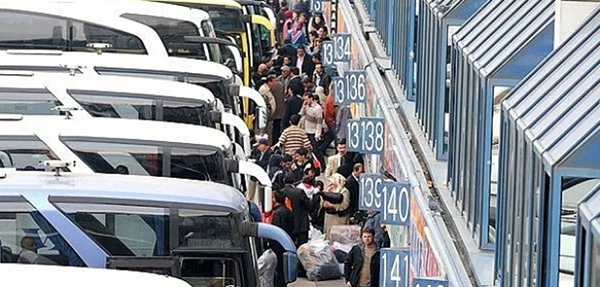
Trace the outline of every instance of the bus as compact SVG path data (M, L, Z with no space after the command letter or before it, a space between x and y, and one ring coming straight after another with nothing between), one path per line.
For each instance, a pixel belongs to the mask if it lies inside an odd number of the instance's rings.
M47 160L60 160L70 163L68 170L77 173L103 173L182 178L226 184L242 191L249 187L242 182L242 176L256 178L259 184L257 203L268 213L271 209L271 181L264 169L254 163L240 159L228 137L219 130L200 126L165 122L110 118L86 118L76 119L65 116L27 116L12 114L14 115L0 115L0 167L14 167L18 170L43 171L48 168L40 164Z
M60 266L44 265L30 265L9 263L0 260L4 264L0 264L0 272L2 275L2 283L6 286L17 286L23 284L24 278L26 278L27 283L33 286L56 287L130 287L134 285L148 287L192 287L189 283L174 277L123 270L112 270L92 268L80 268ZM6 261L12 262L15 255L9 249L7 252L1 254Z
M182 179L94 174L85 175L66 172L50 173L37 173L9 170L0 175L0 237L3 253L8 250L14 258L22 248L20 243L25 237L35 242L35 255L50 264L59 265L144 271L181 278L195 287L214 286L230 286L259 287L257 260L259 247L255 243L257 238L280 244L283 250L284 277L286 282L295 282L297 260L296 249L292 240L282 229L269 224L250 222L248 203L243 195L232 187L212 182L201 182ZM45 162L59 169L65 162ZM84 284L80 278L78 284Z
M75 75L45 73L17 72L4 73L0 70L0 114L49 115L59 115L68 112L75 118L105 117L163 121L199 125L218 129L228 134L231 140L237 143L236 149L245 152L241 159L250 155L251 149L248 129L242 119L235 115L224 112L223 104L213 96L211 92L203 87L189 84L162 80L124 77L73 74ZM236 132L230 128L235 127Z
M149 60L147 56L118 54L104 54L39 50L7 50L0 52L0 70L10 71L15 70L21 71L69 73L104 75L125 76L168 80L189 83L203 86L210 90L214 96L223 103L225 110L241 117L245 122L249 129L256 127L260 129L265 128L267 123L267 109L265 100L256 90L235 84L231 71L222 65L205 61L172 57L160 58L153 58ZM254 112L244 112L246 106L242 106L241 98L252 101L257 106Z
M233 35L236 40L236 44L241 47L244 55L243 81L245 86L251 86L251 75L252 69L262 62L263 57L272 55L274 42L270 40L275 33L275 27L269 19L259 15L253 15L246 10L242 5L234 0L148 0L178 5L201 10L207 11L216 30L220 31ZM262 41L265 37L268 41Z

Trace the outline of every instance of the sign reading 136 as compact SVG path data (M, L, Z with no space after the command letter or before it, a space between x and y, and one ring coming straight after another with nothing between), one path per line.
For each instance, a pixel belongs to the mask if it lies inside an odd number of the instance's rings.
M394 249L388 248L384 248L380 250L380 282L381 286L392 287L409 287L409 248Z
M347 127L346 136L348 150L365 154L382 154L384 147L384 135L385 123L383 118L365 118L367 117L356 120L351 120L347 122Z
M380 174L376 173L369 173L365 174L361 174L359 178L359 210L371 210L382 211L383 193L383 179Z
M443 279L425 278L414 278L413 281L413 287L448 287L449 285L448 281Z
M385 182L383 185L383 194L384 198L383 205L383 214L382 222L391 225L410 225L410 183L406 182Z
M359 71L349 71L345 72L344 76L347 82L347 93L346 97L349 99L346 101L351 102L362 103L366 102L366 74L364 70Z

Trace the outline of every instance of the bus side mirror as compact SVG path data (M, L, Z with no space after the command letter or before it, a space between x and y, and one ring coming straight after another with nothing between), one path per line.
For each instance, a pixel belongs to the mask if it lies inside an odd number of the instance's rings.
M297 264L298 260L296 254L291 252L285 252L283 255L284 273L284 277L285 283L291 283L296 281L297 279Z
M259 129L263 129L266 128L267 124L267 113L268 115L267 107L257 107L256 116L257 121L257 125Z
M263 213L267 213L271 211L272 209L272 199L271 201L272 195L272 188L268 186L261 186L260 189L260 200L259 198L263 211Z

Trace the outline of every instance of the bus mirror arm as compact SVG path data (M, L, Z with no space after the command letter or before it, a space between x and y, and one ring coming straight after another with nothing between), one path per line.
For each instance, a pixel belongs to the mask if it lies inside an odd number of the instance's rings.
M268 239L278 242L285 250L283 258L284 258L284 277L286 283L291 283L297 280L297 251L294 243L288 234L282 229L273 225L264 223L244 222L241 228L242 235L253 237L256 237Z
M232 173L239 173L240 168L239 167L239 161L237 160L225 160L225 163L227 172Z
M209 114L210 121L213 123L222 123L222 113L219 111L210 111Z

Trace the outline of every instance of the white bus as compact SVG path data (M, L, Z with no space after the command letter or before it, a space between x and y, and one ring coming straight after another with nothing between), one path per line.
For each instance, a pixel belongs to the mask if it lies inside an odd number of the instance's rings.
M39 71L48 72L93 74L123 76L160 79L183 82L200 85L209 89L224 105L225 109L243 118L248 126L255 124L260 128L266 127L267 112L266 103L263 97L254 89L234 84L233 75L229 69L222 65L205 61L172 57L164 58L148 58L147 56L118 54L104 54L39 50L8 50L0 52L0 70ZM257 106L256 112L250 112L243 107L240 97L252 100ZM250 114L257 114L256 118L251 117Z
M260 204L266 213L271 210L271 181L265 171L254 163L237 159L231 142L225 134L216 129L193 125L164 122L109 118L70 119L62 116L42 116L0 115L0 167L14 167L18 170L42 171L48 168L41 164L47 160L60 160L70 163L69 170L75 173L107 173L182 178L222 183L243 190L247 187L242 185L241 176L255 177L259 184Z
M22 73L0 71L0 114L49 115L65 114L66 109L75 118L105 117L163 121L198 125L216 128L228 133L231 140L240 145L238 150L243 152L242 159L250 155L251 150L249 130L241 118L235 115L224 112L223 105L220 101L215 99L210 91L203 87L184 83L152 79L76 74L72 75L38 72L34 73L20 72ZM236 133L231 127L238 129Z

